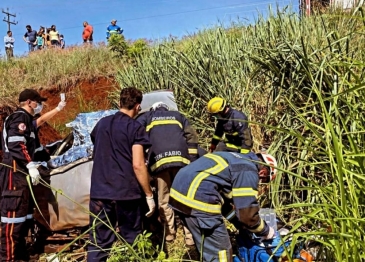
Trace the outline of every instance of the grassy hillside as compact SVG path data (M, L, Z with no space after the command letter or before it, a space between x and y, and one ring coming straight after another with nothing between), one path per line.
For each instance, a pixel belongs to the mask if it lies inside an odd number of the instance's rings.
M71 87L80 81L93 79L105 76L112 76L116 73L118 69L122 68L124 61L116 58L113 53L109 51L108 47L104 45L100 45L92 47L85 46L70 48L63 50L44 50L31 53L26 57L16 58L10 62L2 60L0 63L0 72L1 86L0 93L2 98L16 96L23 88L52 88L56 87L61 88Z
M280 171L276 180L271 183L270 201L285 221L293 227L294 240L301 237L323 243L317 260L334 261L362 261L364 257L365 214L364 175L365 171L364 136L364 57L365 43L363 39L365 32L364 11L360 8L344 13L333 11L317 16L299 18L296 14L287 10L276 15L272 14L267 19L259 18L255 25L247 27L237 25L228 30L215 28L203 31L181 42L169 41L155 45L144 52L139 53L125 66L125 60L115 57L104 47L69 50L59 55L54 52L46 52L1 65L0 75L3 80L3 96L11 95L28 86L67 86L82 79L115 74L118 68L117 79L121 87L135 86L146 91L158 89L173 89L181 109L199 131L201 144L205 146L211 138L213 128L205 109L206 102L214 96L224 96L233 107L243 110L248 114L253 131L256 151L261 144L270 145L269 152L277 157ZM119 92L115 91L111 96L115 102L118 98Z
M183 43L167 42L157 46L136 61L136 65L119 71L118 80L122 86L134 85L147 91L168 88L174 90L181 110L188 116L199 131L202 145L206 145L212 134L213 125L209 120L205 107L208 100L216 95L226 97L231 105L248 113L254 132L256 150L260 144L270 144L269 152L277 157L280 167L279 177L271 185L271 201L277 210L296 232L294 239L301 237L319 241L324 244L319 257L328 261L359 261L364 258L365 245L363 239L365 233L364 156L364 116L363 112L364 98L364 47L363 36L365 32L362 8L344 13L335 11L317 16L300 18L290 11L270 15L268 19L259 19L254 26L233 28L228 31L218 28L204 31Z

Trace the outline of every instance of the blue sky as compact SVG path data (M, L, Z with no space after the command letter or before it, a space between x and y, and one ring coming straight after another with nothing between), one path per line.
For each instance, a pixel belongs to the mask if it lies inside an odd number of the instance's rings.
M27 50L27 46L22 37L26 31L25 27L28 23L37 31L41 25L49 28L52 24L57 26L58 31L65 36L66 45L71 44L80 44L82 40L81 35L83 29L82 22L87 20L94 28L94 42L105 41L106 28L110 23L111 19L118 19L117 24L123 28L126 39L146 38L155 40L167 37L171 35L179 37L193 33L198 30L214 26L220 22L226 24L238 18L242 21L249 22L260 12L265 12L269 5L276 6L276 3L283 6L292 4L294 10L298 10L298 1L288 0L258 0L254 1L248 0L192 0L188 1L178 0L133 0L127 1L115 0L32 0L2 0L0 5L5 11L8 7L10 13L15 13L16 17L10 19L18 21L18 25L10 25L16 41L14 51L16 55L24 54ZM7 29L7 23L2 22L0 27L5 37ZM4 55L4 48L2 44L0 55Z

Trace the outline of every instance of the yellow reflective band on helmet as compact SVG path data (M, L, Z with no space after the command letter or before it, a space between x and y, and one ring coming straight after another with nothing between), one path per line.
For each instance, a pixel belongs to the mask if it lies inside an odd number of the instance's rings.
M199 173L194 179L191 183L187 194L187 197L193 199L198 188L201 182L206 178L211 175L215 175L224 170L228 165L226 161L221 157L213 154L207 154L202 157L210 158L217 163L213 166Z
M219 204L212 204L204 203L204 202L189 198L186 196L171 188L170 193L170 197L174 198L177 201L185 205L194 209L214 214L221 214L221 205Z
M154 120L156 121L152 121L146 128L146 130L147 132L154 127L158 125L168 125L175 124L179 125L180 128L182 128L182 124L179 121L175 120Z
M232 191L233 197L251 196L257 197L258 193L257 191L252 189L253 188L233 188Z
M184 164L189 164L190 162L191 161L183 157L179 156L172 156L170 157L166 157L161 159L151 166L151 170L153 171L160 167L161 166L168 163L179 162L186 163Z
M221 250L218 252L219 262L227 262L227 254L226 250Z
M218 140L219 140L221 139L222 138L216 135L213 135L213 139Z
M188 151L189 154L198 154L198 149L193 148L189 148Z
M255 229L251 230L250 228L250 232L255 233L259 233L264 229L265 225L264 220L260 218L261 222L260 220L260 225Z

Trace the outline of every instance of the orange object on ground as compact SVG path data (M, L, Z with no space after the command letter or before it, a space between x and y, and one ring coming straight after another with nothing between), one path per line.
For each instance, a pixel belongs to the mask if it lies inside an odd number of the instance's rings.
M300 257L304 259L305 259L306 262L312 262L314 258L313 257L311 254L304 250L301 250L300 253Z

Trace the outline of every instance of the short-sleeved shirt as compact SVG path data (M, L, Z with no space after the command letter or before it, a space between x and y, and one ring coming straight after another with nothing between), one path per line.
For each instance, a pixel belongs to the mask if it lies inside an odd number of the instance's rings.
M25 37L29 38L28 39L28 41L33 42L35 42L36 41L37 33L35 30L33 30L30 32L27 31L24 36Z
M59 36L57 35L59 35L58 31L50 31L49 34L51 42L53 40L57 40L58 41L59 40Z
M122 112L118 112L115 114L101 119L90 134L94 146L93 157L94 162L91 179L91 186L90 197L98 199L119 200L129 200L141 198L143 192L138 182L133 169L132 160L132 145L141 145L145 148L150 147L150 142L144 127L137 121Z

